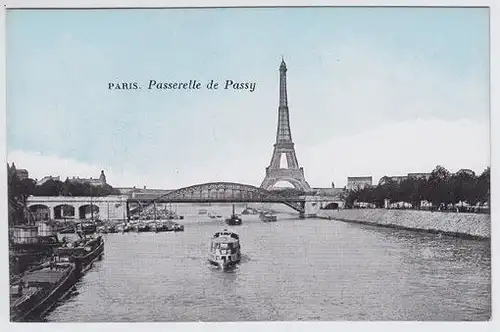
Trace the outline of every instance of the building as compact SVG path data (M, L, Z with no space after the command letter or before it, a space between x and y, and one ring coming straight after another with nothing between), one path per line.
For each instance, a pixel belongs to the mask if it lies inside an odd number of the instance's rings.
M432 173L408 173L408 178L419 179L423 179L428 180L430 178L431 174Z
M143 187L145 188L138 188L134 187L124 187L114 188L118 191L120 195L126 195L131 198L152 199L160 196L165 195L175 190L173 189L152 189L146 188L146 186Z
M323 196L340 197L345 193L345 189L343 188L312 188L312 191L314 191L314 195Z
M106 177L103 170L101 170L101 172L100 177L95 179L91 178L81 178L77 177L69 178L67 179L72 183L85 183L89 184L93 186L102 186L107 184L106 179Z
M12 172L16 173L19 179L22 180L29 178L29 174L27 170L25 169L17 169L13 161L12 166L9 167L7 164L9 173Z
M349 191L354 190L359 190L369 186L372 186L372 176L364 176L360 177L348 177L347 182L347 188Z
M382 185L389 182L401 183L404 180L406 180L410 178L415 179L423 179L427 180L431 177L431 173L409 173L405 176L384 176L380 179L378 185Z
M39 186L43 185L45 183L50 180L55 181L60 181L60 176L55 177L51 176L46 176L39 180L38 179L36 184Z
M408 176L383 176L379 181L379 183L377 184L381 185L385 184L389 182L400 183L408 178Z

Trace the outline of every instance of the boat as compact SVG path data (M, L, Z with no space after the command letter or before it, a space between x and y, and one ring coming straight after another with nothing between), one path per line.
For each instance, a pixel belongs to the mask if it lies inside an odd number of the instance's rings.
M102 259L104 252L104 241L101 235L97 235L97 226L92 215L91 222L81 222L77 226L76 233L80 239L68 243L64 237L63 242L61 246L55 249L52 258L53 262L65 262L74 263L78 272L82 274L91 267L94 261L98 259ZM86 235L93 234L90 236Z
M241 225L242 223L241 217L240 219L235 213L234 205L233 204L233 209L231 217L225 220L226 224L231 225Z
M73 288L79 277L78 269L74 263L66 262L53 262L39 265L27 271L15 281L11 283L10 292L10 319L15 322L28 321L39 318L50 309Z
M149 228L148 224L144 223L137 223L135 227L136 232L146 232L150 231L150 226Z
M132 231L133 230L133 226L129 223L125 223L123 224L118 228L120 228L122 233L127 233Z
M261 212L259 215L260 219L264 222L276 222L278 217L270 212Z
M66 226L59 230L59 233L62 234L68 234L75 233L75 227L77 226L73 225L70 225Z
M173 227L173 231L175 232L184 231L184 226L177 223L174 223Z
M76 224L76 231L79 232L80 232L86 235L88 234L92 234L97 232L97 227L96 223L92 221L93 222L83 222Z
M157 222L155 221L150 221L146 223L146 226L149 232L150 231L155 232L156 230Z
M107 234L112 233L117 233L118 231L116 226L114 225L103 225L97 227L97 233Z
M104 241L102 236L86 237L80 233L79 234L81 238L79 240L72 242L65 242L61 247L54 249L53 261L74 263L78 271L82 274L91 267L94 261L101 259L104 253Z
M257 214L257 210L253 208L249 207L245 207L245 208L242 212L241 214L246 215L253 215Z
M168 222L158 222L156 223L155 232L165 232L172 231L174 230L172 226L170 224L172 223Z
M209 218L214 219L221 219L222 217L221 215L213 213L210 213L208 214Z
M217 266L222 269L226 269L239 263L241 259L241 248L239 239L239 235L234 232L224 229L225 230L215 233L211 239L210 252L209 257L209 261L212 265Z
M43 222L38 225L20 225L9 227L9 265L11 274L19 274L26 270L32 265L37 265L47 258L51 257L55 248L59 247L62 244L57 235L57 226L52 222Z

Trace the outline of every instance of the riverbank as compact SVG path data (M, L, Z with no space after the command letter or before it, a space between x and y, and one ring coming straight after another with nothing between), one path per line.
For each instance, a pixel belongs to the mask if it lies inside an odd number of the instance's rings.
M317 213L317 217L327 219L333 219L347 222L351 222L374 225L378 226L436 233L441 233L447 235L479 239L490 239L491 235L491 216L486 214L444 212L438 212L411 210L379 209L341 209L337 210L321 210Z

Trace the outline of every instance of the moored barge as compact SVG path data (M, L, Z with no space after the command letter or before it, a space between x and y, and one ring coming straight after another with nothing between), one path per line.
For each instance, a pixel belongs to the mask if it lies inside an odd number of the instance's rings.
M104 241L101 235L94 237L82 237L81 239L74 242L65 243L60 247L55 250L53 260L60 262L67 262L75 264L78 272L82 274L91 267L94 261L101 259L104 253Z
M10 293L10 311L11 321L28 321L39 318L56 304L58 300L65 296L72 288L80 276L77 268L74 263L64 262L53 262L40 265L25 272L18 280L11 282Z

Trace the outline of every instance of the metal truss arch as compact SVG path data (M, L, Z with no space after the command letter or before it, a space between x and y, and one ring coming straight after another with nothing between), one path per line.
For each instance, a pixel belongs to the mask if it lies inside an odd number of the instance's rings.
M149 201L146 205L150 205L154 203L163 203L176 202L180 203L199 202L257 202L280 203L284 204L301 213L304 213L304 206L300 202L294 201L265 189L246 184L230 182L210 182L208 183L198 184L178 189L159 196Z

